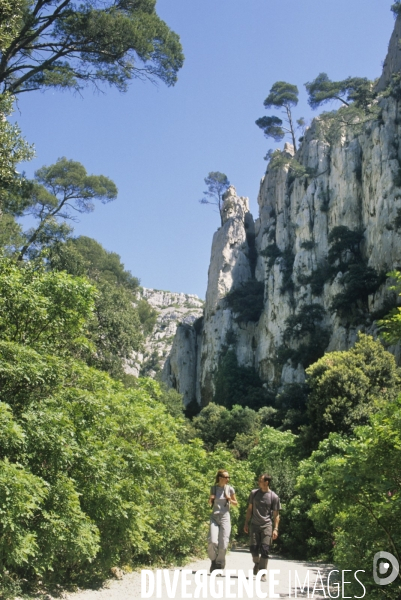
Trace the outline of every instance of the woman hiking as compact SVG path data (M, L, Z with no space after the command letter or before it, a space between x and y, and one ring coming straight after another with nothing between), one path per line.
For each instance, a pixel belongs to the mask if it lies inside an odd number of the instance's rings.
M219 469L216 475L215 484L210 490L209 505L212 506L212 513L210 519L210 524L208 540L208 555L211 561L210 573L217 569L225 569L225 557L229 541L231 529L230 512L230 505L236 505L238 504L233 487L229 485L230 477L226 469Z

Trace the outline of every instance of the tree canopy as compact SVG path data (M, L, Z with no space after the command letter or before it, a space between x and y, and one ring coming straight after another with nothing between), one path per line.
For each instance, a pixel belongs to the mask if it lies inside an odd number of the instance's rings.
M97 292L94 302L93 317L88 326L88 337L95 347L95 352L90 350L83 355L87 363L107 372L116 378L124 377L124 362L132 357L132 353L140 349L144 333L149 333L156 321L157 313L143 298L138 301L139 280L125 269L118 254L104 249L97 241L85 236L69 239L64 243L57 243L51 247L48 253L48 266L54 271L65 271L75 276L85 275L96 286Z
M160 79L169 86L174 85L184 59L179 38L155 12L156 0L85 0L81 3L75 3L71 0L18 0L10 4L9 0L1 0L0 10L10 21L10 27L2 26L0 30L0 81L1 91L8 91L15 94L33 90L52 88L79 90L90 82L97 87L105 83L116 87L121 91L126 91L128 82L134 78Z
M391 9L392 13L393 12L395 17L397 17L400 13L401 15L401 1L399 0L396 1L396 2L392 4Z
M373 82L366 78L354 77L350 77L341 81L334 81L330 80L327 74L323 72L318 75L314 81L305 84L309 96L308 102L312 109L315 109L330 101L337 100L341 102L344 106L349 106L351 102L355 102L358 107L366 109L369 103L374 99L375 95Z
M13 113L13 97L9 94L0 94L0 214L5 211L12 208L14 212L18 212L15 196L20 196L18 204L21 207L21 201L25 194L26 180L16 170L17 165L22 162L29 160L33 157L34 153L33 147L25 141L17 124L10 123L7 118Z
M38 220L38 225L28 232L25 243L19 252L19 260L23 259L28 250L38 242L45 233L57 238L57 234L68 233L69 229L65 229L65 225L58 226L57 219L70 220L75 220L75 213L88 213L94 210L94 200L100 200L103 204L113 200L117 197L117 188L112 180L102 175L88 175L85 168L81 163L62 157L53 165L43 167L35 172L35 181L33 187L29 206L25 209L25 214L31 215Z
M266 137L271 137L276 141L281 141L288 133L291 137L295 152L297 148L295 132L295 126L293 121L292 110L298 103L298 90L297 86L283 81L279 81L274 83L267 98L265 99L264 104L265 108L275 108L282 109L285 115L286 126L283 125L283 120L276 116L264 117L257 120L256 123L264 132Z
M204 196L199 202L202 204L210 204L218 207L220 217L223 203L223 196L224 192L229 188L230 183L227 177L224 173L218 172L209 172L208 176L204 180L207 186L207 190L204 192Z
M304 441L314 448L332 432L340 433L349 435L357 425L364 425L368 422L369 416L379 408L376 400L386 401L395 399L399 393L401 384L400 371L396 366L394 357L384 349L381 343L366 335L360 334L354 347L347 351L339 351L328 353L307 369L308 383L310 390L307 405L308 426L304 430Z
M20 264L11 259L1 258L0 266L0 340L27 345L35 349L59 354L67 351L72 354L88 345L87 328L94 309L95 288L85 278L73 277L64 272L47 272L32 261L27 263Z
M301 475L298 479L299 498L305 497L305 492L312 487L318 499L307 507L307 514L312 520L317 530L330 536L331 557L339 569L365 569L364 580L367 598L374 600L384 597L389 600L397 600L400 596L401 588L399 575L383 595L382 588L372 579L372 564L375 553L384 550L391 552L399 559L401 555L400 500L401 463L400 448L401 402L396 399L370 418L369 424L356 429L352 438L345 438L333 433L301 466ZM361 595L361 587L355 582L349 586L348 594ZM335 444L339 450L333 452Z
M387 343L397 343L401 338L401 307L394 307L391 311L380 320L377 322L380 327L382 336ZM399 297L401 294L401 273L397 271L392 271L387 274L395 283L389 288L396 292Z

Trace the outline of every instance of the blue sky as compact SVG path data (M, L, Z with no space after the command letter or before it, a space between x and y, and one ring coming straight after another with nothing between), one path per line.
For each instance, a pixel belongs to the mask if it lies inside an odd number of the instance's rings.
M186 59L175 88L134 81L125 95L107 87L103 95L87 89L81 97L67 92L30 93L20 96L16 118L27 140L35 144L37 157L23 167L29 175L42 165L49 165L62 156L82 162L90 173L108 175L118 185L119 195L115 202L97 206L94 213L83 216L75 226L75 234L92 236L107 249L119 253L126 267L147 287L205 295L212 237L219 224L219 217L212 208L198 203L205 188L203 180L210 171L224 171L240 195L249 196L252 214L256 217L258 187L266 167L263 157L272 144L254 123L257 118L275 111L264 111L263 102L275 80L284 80L299 86L301 96L295 115L309 119L315 115L307 105L304 84L324 71L333 79L364 75L372 79L379 76L394 23L389 0L217 0L158 0L157 12L181 38Z

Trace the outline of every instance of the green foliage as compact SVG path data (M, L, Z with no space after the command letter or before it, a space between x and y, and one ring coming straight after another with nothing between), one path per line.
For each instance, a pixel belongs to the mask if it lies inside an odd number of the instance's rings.
M272 403L271 394L264 386L259 376L254 368L249 367L239 366L235 352L232 350L228 350L221 356L215 378L215 389L214 402L225 407L231 409L234 405L247 406L253 409L258 409Z
M0 4L0 51L4 52L4 51L9 45L20 27L23 13L24 4L24 0L2 0Z
M307 250L311 250L316 246L316 242L315 242L311 240L307 240L302 242L301 241L300 247Z
M245 406L234 405L230 410L211 402L199 412L192 422L194 435L202 439L205 448L210 451L224 445L230 450L235 458L241 460L246 460L252 450L258 443L261 430L266 424L274 422L276 411L272 406L265 406L257 411Z
M220 448L208 455L198 440L186 441L194 435L183 418L181 399L177 392L161 389L154 380L138 380L120 383L73 357L89 349L89 324L94 305L95 288L85 279L60 271L46 272L40 262L16 262L3 257L0 272L0 501L0 583L11 593L24 593L28 584L100 581L115 564L179 561L200 552L206 545L208 509L205 499L217 468L234 468L235 459L231 453ZM241 502L245 503L253 478L245 463L233 469L233 484L238 485ZM107 286L132 294L130 288L101 277L101 271L97 269L98 287ZM70 263L78 269L87 269L75 248ZM240 513L233 510L234 532L238 529ZM113 306L118 307L118 299L114 297ZM107 297L102 290L102 303Z
M206 491L213 480L214 470L235 461L231 455L220 450L209 457L196 440L186 445L179 441L185 426L183 419L171 417L168 413L179 408L170 393L159 389L156 381L138 380L136 387L127 389L99 372L75 361L58 360L19 345L2 342L5 351L1 354L0 457L3 466L0 470L0 573L6 569L29 580L60 581L79 579L85 571L85 578L106 573L109 567L119 563L178 560L201 549L206 542L207 518ZM239 470L249 481L246 487L250 487L250 477L245 467ZM21 380L28 381L30 389L21 388ZM20 388L18 407L13 396ZM8 404L6 400L13 400L13 412ZM31 370L25 370L30 360Z
M322 306L318 304L309 304L302 307L297 314L292 315L286 319L286 326L283 337L284 345L279 348L277 360L279 364L283 364L290 358L295 366L300 363L306 368L322 356L330 338L330 331L321 325L321 321L325 318L326 312ZM291 347L295 342L296 348Z
M123 371L123 360L131 357L132 352L140 349L142 341L141 324L137 309L132 305L132 293L123 286L116 286L106 281L99 280L96 284L99 294L96 300L93 319L90 325L90 332L89 337L97 351L87 353L86 358L88 364L104 370L117 377Z
M286 168L288 173L287 180L289 187L296 180L294 179L304 177L313 176L313 172L310 168L306 167L297 161L296 158L292 157L286 152L278 150L272 151L270 150L264 158L269 161L269 169L275 169Z
M202 204L210 204L217 207L221 218L221 224L223 224L221 212L223 204L223 195L230 185L230 183L226 175L220 172L210 172L204 181L207 186L207 190L204 193L204 197L198 201Z
M401 15L401 4L400 0L396 0L396 2L391 5L391 10L394 14L396 18L400 13Z
M0 262L0 335L2 340L28 345L33 348L57 353L76 352L88 346L87 327L93 313L94 305L95 288L85 279L71 276L64 272L46 272L39 266L34 263L18 264L10 259L2 258Z
M292 113L291 109L298 104L298 90L297 86L283 81L279 81L274 83L267 98L265 99L264 104L265 108L275 108L282 109L285 115L286 126L283 125L283 120L276 116L262 117L255 122L263 131L267 138L271 137L276 141L281 141L288 133L291 137L295 152L296 150L296 145L295 130L293 122Z
M296 436L289 431L279 431L272 427L266 426L261 431L258 445L252 450L249 456L249 463L253 471L257 474L267 472L271 474L273 478L272 483L272 488L279 495L281 500L285 504L291 496L295 482L296 462L296 448L295 444Z
M352 317L355 305L364 312L367 310L367 301L370 294L375 293L386 278L382 275L377 273L375 269L367 266L363 263L351 264L341 281L344 286L343 291L335 295L331 304L331 310L336 311L341 317ZM359 310L356 317L358 319Z
M25 178L17 173L16 168L19 163L30 160L34 155L33 147L25 141L17 124L11 124L7 118L12 114L14 98L9 93L4 93L0 95L0 127L0 218L3 211L13 209L13 212L18 212L18 208L24 203L24 194L26 183ZM2 33L4 34L7 29L7 24L0 19L0 44L2 40ZM8 3L0 9L6 13L12 9Z
M264 306L264 283L253 279L251 279L246 282L242 283L239 287L228 293L225 299L228 307L230 307L232 311L236 315L234 320L238 323L257 322L262 314Z
M138 316L142 325L144 333L148 335L152 332L155 325L157 321L157 311L151 307L151 306L146 300L142 298L137 304L136 308L138 312Z
M323 293L324 285L327 280L327 265L323 263L317 265L316 269L311 274L309 282L311 286L311 291L313 295L319 296Z
M286 326L283 337L285 341L292 340L290 339L299 340L308 335L314 336L317 326L324 318L326 314L324 307L319 304L309 304L303 306L298 312L297 314L291 315L286 319Z
M13 216L9 214L5 213L0 214L0 248L7 254L13 255L17 250L23 244L22 229Z
M381 330L381 335L387 343L397 343L401 338L401 307L394 307L385 317L377 322L377 323ZM395 282L389 289L395 291L399 297L401 294L401 273L397 271L393 271L386 274Z
M399 393L401 384L399 370L396 366L393 355L385 351L381 343L366 335L360 334L354 347L347 351L328 353L307 369L309 392L307 411L309 423L304 432L304 445L309 448L316 448L319 442L333 432L350 435L356 426L366 424L371 414L378 409L377 398L386 401L393 400Z
M281 265L282 277L282 283L280 289L281 294L287 293L292 293L294 288L294 284L292 278L293 268L295 256L291 248L287 247L282 254L282 261Z
M309 388L306 384L293 383L284 385L279 392L276 397L274 406L276 410L275 417L276 424L279 424L279 429L289 430L295 433L299 433L300 428L307 423L306 414L306 408Z
M298 89L296 85L291 84L281 81L277 81L272 87L267 98L265 99L264 104L265 108L280 108L295 107L298 103Z
M68 240L67 245L68 249L76 249L81 256L86 262L86 275L92 279L96 280L101 279L107 280L109 283L121 285L135 292L139 287L139 280L125 269L120 257L117 253L107 251L94 239L84 236Z
M145 354L144 359L141 366L140 373L140 377L155 377L155 374L158 374L161 370L160 362L161 358L157 350L153 350L152 354Z
M8 28L4 27L0 30L1 52L1 64L0 79L3 89L15 93L50 88L81 90L83 86L91 83L96 87L105 83L116 87L121 91L125 91L130 80L134 78L160 79L169 86L175 84L178 70L182 67L184 57L178 37L155 12L156 0L123 0L117 3L108 1L101 5L95 3L73 4L71 0L57 0L51 3L34 2L22 3L18 0L17 4L11 14L14 18ZM8 0L3 8L6 18L10 17L10 9Z
M255 121L256 125L262 129L264 133L265 137L270 138L277 142L281 141L285 136L286 132L282 126L284 122L279 117L275 116L265 116L260 118Z
M316 120L316 129L317 137L325 141L331 145L338 143L342 136L348 136L351 132L353 136L361 134L364 130L366 124L380 117L381 109L379 105L375 103L360 107L357 102L353 102L348 106L344 106L336 111L326 112L321 113Z
M139 350L142 341L143 333L147 334L152 328L157 316L155 310L143 299L138 300L139 280L129 272L125 270L118 254L106 251L97 241L81 235L62 244L55 244L49 255L49 265L54 270L63 270L75 275L85 275L96 285L97 291L93 318L88 328L90 341L95 345L96 351L86 353L85 358L88 363L108 372L118 378L122 378L124 360L130 358L133 351Z
M210 451L215 449L218 444L225 444L231 449L237 434L250 433L257 437L260 424L257 413L250 408L245 406L233 405L230 409L212 402L202 409L192 422L196 434L203 442L206 449Z
M315 286L313 293L320 295L323 290L324 282L334 278L339 272L343 273L341 281L344 287L342 291L334 296L330 309L337 312L341 317L359 321L361 317L367 312L367 304L368 296L377 291L384 280L383 275L367 265L367 261L363 258L361 251L361 244L364 238L363 232L358 230L351 230L345 226L336 226L329 234L328 239L330 247L327 259L329 263L326 267L323 263L309 278L297 278L301 284L314 282Z
M352 260L356 261L360 259L361 255L360 249L360 245L364 237L363 231L351 230L345 226L335 226L329 234L328 239L330 246L328 257L328 262L332 265L336 263L341 265L350 262L347 254L351 255Z
M340 101L343 105L348 106L350 102L355 102L356 106L367 109L377 95L374 89L374 82L369 81L367 78L349 77L345 80L336 82L329 79L326 73L320 73L314 81L305 84L309 97L308 102L311 108L315 109L330 101L336 100Z
M260 255L265 257L269 259L268 264L269 268L272 268L277 258L281 256L282 254L281 250L279 248L276 243L274 243L267 246L262 251L261 249Z
M176 390L172 388L168 388L160 384L161 392L158 399L166 408L167 412L172 416L176 418L180 417L182 418L184 414L183 397Z
M32 216L39 221L34 229L26 233L26 241L19 253L18 259L22 260L27 252L31 252L41 248L43 244L42 236L50 224L56 229L58 234L63 231L63 221L68 220L74 220L74 213L88 213L94 210L94 200L100 200L103 204L113 200L117 197L117 189L114 183L108 178L104 176L88 175L83 165L76 161L68 160L64 157L59 159L55 164L48 167L45 166L35 172L35 182L31 196L30 206L25 210L25 214ZM61 239L65 238L68 230L61 235ZM58 219L62 220L61 224Z
M391 97L398 101L401 99L401 73L392 73L390 79L389 85L383 95L389 97ZM399 176L397 176L397 185L399 185Z
M327 514L326 522L316 523L312 520L311 511L318 501L318 496L322 478L327 467L325 462L327 458L343 454L347 442L338 434L331 434L329 438L320 443L318 449L314 451L310 457L300 462L298 466L296 483L294 487L294 493L286 507L286 531L281 537L282 549L292 557L302 559L331 561L334 541L333 531ZM335 485L341 489L337 481Z
M315 481L319 502L309 508L309 516L320 531L326 530L333 539L333 559L338 569L365 569L364 582L368 597L374 600L383 597L394 600L400 597L401 588L398 577L393 584L387 586L384 596L381 587L373 582L372 567L374 553L384 550L390 552L399 559L401 552L400 505L399 499L400 467L400 459L401 404L399 399L383 407L381 411L371 417L369 425L355 429L354 438L341 440L342 451L336 454L327 453L320 465L316 459L321 450L322 444L309 460L310 474ZM349 594L360 594L360 587L349 586ZM328 443L336 438L331 434Z

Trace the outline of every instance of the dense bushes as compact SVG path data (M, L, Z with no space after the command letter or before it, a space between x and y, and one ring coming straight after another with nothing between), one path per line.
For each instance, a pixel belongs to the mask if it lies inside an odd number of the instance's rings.
M341 316L350 317L352 313L352 308L358 308L363 312L367 312L367 301L369 295L377 291L381 284L385 282L385 277L377 273L375 269L367 266L363 263L351 264L341 281L344 287L343 291L335 295L330 308Z
M401 408L400 399L381 406L381 411L371 416L369 424L356 429L352 438L341 437L337 434L331 434L308 459L301 464L297 487L298 494L292 501L294 507L298 504L307 514L307 520L315 530L315 555L325 552L327 557L335 562L338 569L363 570L363 581L366 588L366 597L373 600L381 598L395 600L400 597L401 589L399 578L384 588L373 583L372 570L373 558L376 552L387 550L399 558L401 551L401 539L399 490L401 457L400 452ZM348 594L361 594L360 586L349 585ZM299 521L299 539L309 534L309 526L303 530ZM304 499L309 497L306 504Z
M272 396L268 389L264 386L262 381L254 368L241 366L239 365L235 351L231 350L227 350L220 358L215 380L215 387L214 402L227 408L231 408L235 405L245 406L255 409L271 404Z
M354 347L347 351L329 353L307 369L307 384L286 386L276 398L273 424L281 423L280 429L285 429L287 422L296 433L298 429L291 424L291 416L298 422L299 436L268 427L259 433L259 442L249 453L251 467L257 471L263 466L275 473L272 488L278 490L283 498L282 524L279 542L280 550L294 558L334 561L339 569L365 569L369 583L373 554L379 550L387 550L395 554L401 551L401 531L399 527L399 459L401 404L397 398L401 389L400 373L391 354L385 351L380 342L361 334ZM395 592L389 587L388 599L397 598L400 590L395 583ZM370 586L370 597L377 598L376 591Z
M138 299L139 289L139 280L124 269L118 254L106 251L97 241L84 236L53 245L49 253L48 266L54 271L63 271L75 276L86 276L96 288L97 292L94 297L94 310L88 328L88 337L92 343L92 348L88 348L84 356L87 363L109 373L114 377L124 378L124 363L131 358L133 352L140 349L144 334L149 334L156 321L156 311L143 299Z
M66 370L62 390L57 379L45 397L34 399L31 394L26 394L17 414L12 415L9 404L1 402L2 458L0 498L0 542L3 546L1 566L24 578L67 579L79 577L85 568L95 574L113 565L135 561L164 560L183 557L195 551L198 540L204 538L207 509L202 497L212 476L206 453L195 443L187 445L179 442L178 435L184 423L169 416L162 404L155 399L139 384L137 389L125 389L107 376L73 361ZM8 382L8 389L18 388L19 375L5 353L1 353L2 379ZM152 384L154 397L158 394L157 384ZM13 502L19 493L22 499ZM180 527L183 519L187 527Z
M227 294L225 298L227 304L236 315L234 320L238 323L243 322L257 322L259 319L264 307L264 283L253 279L251 279Z
M368 336L360 334L357 342L353 348L345 352L334 352L327 354L313 365L307 369L308 381L310 392L308 399L307 411L309 424L305 431L305 435L312 447L317 447L318 442L327 437L330 432L352 433L355 426L366 424L371 413L376 410L375 399L379 397L388 400L392 400L398 395L400 388L400 373L393 356L385 350L381 344Z
M177 560L205 549L208 511L205 499L216 469L223 467L230 469L235 460L231 453L222 448L209 455L197 440L186 442L191 436L191 430L179 414L176 395L160 390L158 384L150 380L125 381L126 386L82 362L78 356L90 346L88 327L94 305L95 288L85 279L62 272L46 272L36 263L19 264L3 258L0 273L1 304L0 339L0 583L12 593L20 593L19 584L38 581L49 582L83 581L104 577L112 565ZM233 469L233 482L243 503L254 478L245 463ZM233 511L234 528L238 527L238 513Z
M235 457L241 459L246 459L254 446L258 443L261 430L266 424L274 422L275 409L271 407L263 407L258 412L248 407L242 407L238 405L234 405L231 410L225 408L214 403L208 403L193 420L192 424L195 433L203 442L206 449L210 451L223 444L230 449Z
M286 319L286 326L283 337L284 344L278 348L277 357L277 363L283 364L290 359L296 367L299 362L306 368L321 357L329 342L330 336L330 329L321 324L327 313L321 305L315 303L303 306L297 313L292 315Z
M64 375L63 380L49 378L48 371L54 372L54 358L47 364L45 357L36 357L36 379L48 381L37 394L21 393L17 411L13 414L10 405L6 403L20 387L21 375L14 360L20 354L14 344L2 342L0 357L2 382L7 384L8 394L2 395L0 406L1 457L0 500L0 571L7 569L19 578L53 580L61 580L100 575L112 565L125 563L176 560L204 549L208 508L204 497L215 470L224 464L228 469L234 458L228 453L209 455L195 442L184 444L179 441L181 429L185 427L183 419L173 419L157 399L160 394L157 383L148 381L128 390L105 375L73 360L66 368L56 365ZM236 467L233 480L242 488L249 489L252 477L244 465L241 478Z

